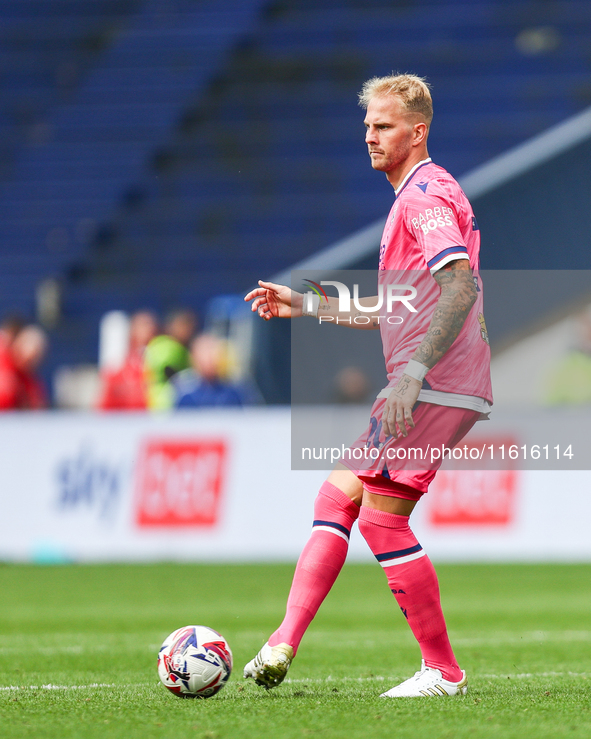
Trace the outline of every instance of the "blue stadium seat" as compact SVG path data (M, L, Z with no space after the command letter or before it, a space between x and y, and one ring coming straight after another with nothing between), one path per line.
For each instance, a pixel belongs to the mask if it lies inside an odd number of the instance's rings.
M0 0L0 64L5 72L0 100L0 259L9 275L29 275L21 287L31 303L36 281L46 274L62 274L66 288L66 322L58 340L61 361L90 361L88 340L79 338L84 324L95 327L102 310L148 306L161 310L184 301L201 311L216 293L243 289L262 274L271 275L385 214L392 200L387 183L368 166L361 111L355 101L361 80L396 69L425 75L433 84L436 117L429 145L433 158L457 176L591 104L591 4L584 0L557 0L551 3L433 0L395 3L384 0L229 0L225 2L173 0L166 15L159 0ZM527 46L527 31L546 28L546 47ZM16 250L28 269L7 257ZM67 344L68 331L80 341Z

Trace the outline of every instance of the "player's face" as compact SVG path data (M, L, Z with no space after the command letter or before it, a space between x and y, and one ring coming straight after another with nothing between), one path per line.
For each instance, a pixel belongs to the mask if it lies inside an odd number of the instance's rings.
M415 137L415 129L416 117L405 112L402 104L398 98L393 96L386 97L374 97L370 102L367 109L365 118L366 134L366 141L373 169L387 173L400 168L409 157L413 148L412 144Z

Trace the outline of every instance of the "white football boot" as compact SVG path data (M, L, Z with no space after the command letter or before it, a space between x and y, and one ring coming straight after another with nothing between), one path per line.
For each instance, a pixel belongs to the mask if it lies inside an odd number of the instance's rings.
M255 683L269 689L277 686L284 680L293 658L293 648L285 642L272 647L267 642L259 652L244 668L244 678L250 678L254 679Z
M421 669L412 677L379 696L383 698L398 697L437 697L459 695L466 695L468 688L468 683L465 671L462 671L462 680L458 682L453 682L443 679L440 670L426 666L423 659Z

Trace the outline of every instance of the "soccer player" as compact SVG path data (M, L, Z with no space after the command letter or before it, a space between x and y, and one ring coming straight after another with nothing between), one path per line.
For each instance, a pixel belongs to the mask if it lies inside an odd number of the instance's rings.
M457 182L428 157L427 139L432 117L432 100L426 81L413 75L394 75L366 81L360 94L360 104L365 110L366 141L373 169L384 172L396 195L384 230L379 257L378 283L383 285L389 272L417 275L419 301L411 322L393 327L381 319L379 310L354 314L369 316L369 322L352 322L352 327L380 328L389 382L374 403L368 428L354 446L380 449L380 460L364 469L354 469L351 460L337 466L322 486L315 503L312 534L298 561L283 622L244 670L244 676L269 689L284 679L305 631L337 577L345 561L351 528L355 520L374 555L385 571L389 585L420 647L422 667L414 676L384 693L382 697L429 697L467 693L467 675L458 665L448 638L435 570L409 526L409 516L435 476L439 461L418 470L391 460L388 449L398 452L408 446L453 448L492 404L489 345L482 310L482 287L479 273L479 232L470 204ZM343 318L336 297L321 304L316 296L305 296L280 285L262 281L245 298L263 319L306 315ZM375 298L361 300L362 306L376 305Z

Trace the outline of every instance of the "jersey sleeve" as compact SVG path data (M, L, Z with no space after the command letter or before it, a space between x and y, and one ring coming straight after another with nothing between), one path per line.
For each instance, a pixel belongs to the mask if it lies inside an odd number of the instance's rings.
M457 213L453 202L447 198L441 189L437 187L437 183L428 182L424 192L421 186L416 186L417 192L408 200L405 210L405 225L415 239L423 254L428 267L433 274L450 262L459 259L469 259L468 250L459 226Z

